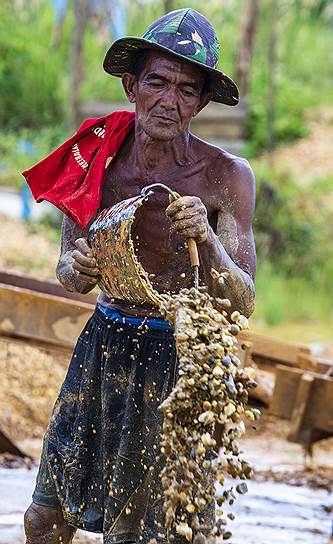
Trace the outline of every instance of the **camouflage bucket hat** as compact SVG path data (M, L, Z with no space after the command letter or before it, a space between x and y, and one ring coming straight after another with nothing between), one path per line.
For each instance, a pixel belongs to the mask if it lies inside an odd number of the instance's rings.
M212 100L229 105L237 105L239 101L239 94L237 86L232 79L222 72L216 69L218 61L220 45L214 29L208 19L198 12L190 8L173 11L161 17L150 26L141 38L131 37L122 38L114 42L106 54L103 65L105 71L120 78L124 73L132 71L138 51L143 49L160 50L197 65L208 74L210 82L210 89L213 94Z

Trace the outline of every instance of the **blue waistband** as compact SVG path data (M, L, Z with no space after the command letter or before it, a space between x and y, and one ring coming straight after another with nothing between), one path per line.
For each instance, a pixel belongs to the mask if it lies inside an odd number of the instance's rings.
M111 307L105 307L99 304L98 303L98 308L104 315L110 319L115 322L134 325L139 327L143 325L147 327L152 329L156 329L168 331L172 331L173 329L170 324L166 321L162 319L155 318L131 317L123 317L120 312L116 309Z

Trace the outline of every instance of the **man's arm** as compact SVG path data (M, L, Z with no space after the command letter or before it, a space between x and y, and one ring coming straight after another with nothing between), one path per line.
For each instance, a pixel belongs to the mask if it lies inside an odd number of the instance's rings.
M178 233L185 238L193 237L197 240L200 257L201 269L210 293L213 297L228 298L231 302L231 311L237 310L247 317L251 315L254 309L254 301L255 295L254 282L256 265L254 240L252 229L252 223L255 201L255 183L253 173L247 162L241 159L235 159L228 175L228 186L225 195L216 195L216 204L218 211L216 234L208 223L206 207L198 197L182 197L170 205L167 210L167 214L175 224ZM212 268L220 272L228 272L223 286L218 280L213 278L210 272Z
M253 172L246 161L238 160L231 176L227 199L220 203L216 232L209 226L206 241L199 245L199 250L205 276L205 281L212 296L230 299L232 310L237 310L248 317L254 312L255 291L254 282L256 270L256 264L255 247L252 227L252 223L255 204L255 182ZM210 273L211 267L220 272L227 272L223 286Z
M66 290L73 292L86 293L92 290L98 282L98 276L99 272L87 241L88 229L83 229L65 215L62 224L61 252L56 271L57 278Z

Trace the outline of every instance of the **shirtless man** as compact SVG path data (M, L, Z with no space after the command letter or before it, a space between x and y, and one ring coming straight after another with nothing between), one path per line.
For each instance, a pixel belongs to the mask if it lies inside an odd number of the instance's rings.
M210 74L198 64L166 50L142 47L137 53L135 68L122 74L123 86L129 101L135 104L135 127L128 135L113 162L103 188L101 209L107 208L127 198L138 195L143 188L151 183L162 182L181 195L185 195L169 205L166 193L157 192L137 212L133 227L134 236L138 241L138 257L146 271L153 275L152 283L157 291L177 291L183 287L192 287L193 281L187 249L184 243L190 236L196 240L199 249L201 282L207 285L212 295L230 299L233 308L248 316L253 312L254 304L255 250L252 229L252 221L255 199L254 176L247 162L199 139L189 132L190 120L215 97ZM48 442L54 445L43 454L55 459L52 476L42 466L33 502L26 514L25 520L27 544L70 543L76 527L104 533L104 544L138 540L138 533L130 513L121 523L121 507L105 527L105 505L99 496L96 500L100 514L89 515L87 504L95 499L82 493L80 505L73 509L74 495L68 500L60 491L74 479L63 480L66 468L73 460L66 462L59 475L56 469L59 463L55 442L59 445L59 420L57 424L57 440L52 440L52 416ZM88 230L80 227L66 216L63 223L61 253L56 276L68 290L83 293L91 291L98 282L99 272L87 241ZM112 302L105 293L101 293L97 302L104 315L115 310L125 317L159 317L154 309L117 300ZM203 36L202 22L211 29L210 23L194 10L184 9L164 16L169 18L178 14L183 26L178 28L178 33L183 31L187 19L197 26L193 35ZM153 530L154 521L145 521L149 528L144 532L143 543L153 537L162 540L160 524ZM229 273L222 287L210 274L211 268ZM53 494L48 486L52 479L59 483L56 487L59 503L47 499ZM66 412L67 422L77 418L78 410L84 411L84 407L76 405L74 417L67 404ZM167 376L172 370L170 363L158 361L161 371ZM136 501L132 494L122 499L122 505ZM143 451L156 449L156 443L143 444ZM157 509L149 502L145 520L149 518L149 508L157 516ZM88 337L96 344L93 330L87 326ZM169 334L166 346L172 345L171 334L163 330L163 338ZM143 497L149 493L141 477L139 481L143 486ZM77 367L71 366L69 372L74 380ZM85 362L85 356L78 351L73 355ZM94 468L88 462L86 475ZM156 28L163 17L149 28ZM107 476L108 485L115 475ZM155 349L152 343L146 354ZM107 400L112 409L113 397ZM160 427L155 427L153 433L158 434ZM81 381L80 392L84 392L84 385ZM121 371L128 363L124 359ZM164 350L162 339L158 345ZM58 408L57 417L63 408ZM81 345L85 339L81 334Z

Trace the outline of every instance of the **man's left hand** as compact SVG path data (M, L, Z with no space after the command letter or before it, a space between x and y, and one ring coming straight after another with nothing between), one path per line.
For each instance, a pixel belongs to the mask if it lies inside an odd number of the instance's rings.
M207 210L200 198L193 196L183 196L171 203L166 210L166 214L174 225L178 233L183 239L194 238L198 244L207 241L209 225L207 217Z

